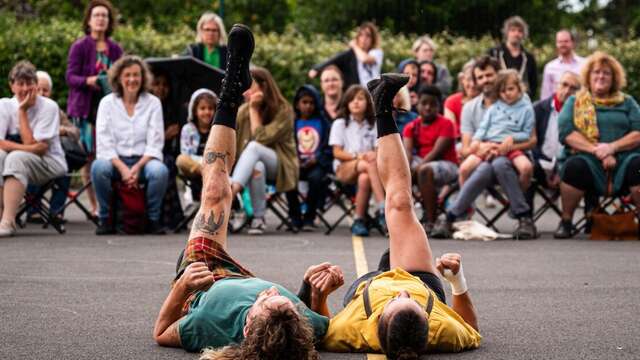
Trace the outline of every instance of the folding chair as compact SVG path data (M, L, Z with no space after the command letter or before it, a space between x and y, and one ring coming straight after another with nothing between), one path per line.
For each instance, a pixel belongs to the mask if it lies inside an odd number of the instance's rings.
M56 219L54 214L51 214L49 200L44 196L48 191L52 190L55 184L55 179L54 179L39 187L37 193L26 193L24 197L24 202L20 205L16 217L16 224L22 228L26 227L26 221L22 221L22 216L26 214L29 209L32 209L40 215L44 223L42 228L47 228L50 224L60 235L66 232L64 225L57 219Z
M81 187L76 191L69 190L67 194L67 200L59 212L63 213L66 208L73 204L80 209L89 220L94 223L95 227L99 226L98 218L87 209L79 200L79 198L82 194L85 191L93 185L90 179L86 184ZM59 190L58 185L54 182L52 186L52 190ZM65 176L73 176L71 173Z
M189 207L185 209L185 215L182 221L177 224L173 231L174 233L178 233L182 230L187 228L188 224L194 219L197 214L199 210L200 200L201 195L202 187L201 181L190 179L178 173L178 178L184 182L185 186L191 189L194 201Z
M508 212L510 205L508 200L496 186L489 186L486 190L489 194L497 200L501 207L495 215L491 216L484 213L479 207L474 205L474 210L484 221L486 226L491 228L497 232L499 232L495 224L504 214Z
M554 213L559 217L561 217L562 213L561 209L555 204L560 197L560 192L559 188L553 189L544 186L540 183L534 179L531 185L534 195L534 199L532 199L532 204L530 204L534 210L533 213L533 219L536 223L546 212L550 210ZM535 210L535 195L539 195L543 200L543 204ZM548 190L552 190L551 194L548 193Z

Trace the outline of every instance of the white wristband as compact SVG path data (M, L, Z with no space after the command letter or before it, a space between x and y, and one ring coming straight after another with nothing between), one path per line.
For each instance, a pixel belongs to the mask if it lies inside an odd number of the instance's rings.
M449 282L452 288L452 295L461 295L468 291L468 289L464 275L462 265L460 265L460 268L457 274L453 274L453 272L449 269L444 269L444 273L443 275L445 279Z

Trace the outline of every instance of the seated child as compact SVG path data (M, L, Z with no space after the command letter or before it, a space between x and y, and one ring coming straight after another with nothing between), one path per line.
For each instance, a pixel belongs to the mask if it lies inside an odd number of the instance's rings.
M460 185L466 181L476 167L483 161L487 161L497 156L506 156L511 160L519 175L520 183L523 189L528 189L533 171L533 166L527 155L521 150L513 149L514 143L520 143L528 141L532 135L535 122L534 113L530 99L526 93L524 84L515 70L510 69L500 71L497 78L494 91L498 93L499 99L486 112L483 119L473 137L470 149L471 154L463 161L460 167ZM480 146L482 142L494 144L488 151L480 151Z

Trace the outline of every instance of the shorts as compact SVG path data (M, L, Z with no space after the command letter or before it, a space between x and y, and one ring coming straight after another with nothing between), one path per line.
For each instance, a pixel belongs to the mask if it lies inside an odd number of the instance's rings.
M434 176L434 180L435 186L439 188L453 183L458 180L458 165L450 161L444 160L435 160L426 164L432 169ZM422 159L418 157L414 157L412 161L412 169L415 169L416 166L422 163Z
M344 184L354 184L357 182L358 174L357 167L359 160L355 159L354 160L344 161L339 164L335 172L336 176L336 179L340 182Z
M177 273L174 281L179 279L188 265L195 262L204 262L213 273L214 279L217 280L229 277L254 277L254 275L233 259L219 243L214 240L199 236L189 240L185 248L180 255L178 259L177 269Z

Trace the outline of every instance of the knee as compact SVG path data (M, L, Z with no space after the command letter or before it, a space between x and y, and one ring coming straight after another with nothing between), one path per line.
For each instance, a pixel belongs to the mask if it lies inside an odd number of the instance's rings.
M252 176L255 180L256 179L262 178L266 170L266 168L263 162L259 161L255 164L255 165L253 169Z
M529 161L522 163L520 167L519 166L519 171L521 175L530 177L533 175L533 171L534 169L533 164Z
M245 151L249 151L251 153L257 151L258 148L262 145L256 141L250 141L246 146L243 152Z
M102 177L106 176L110 177L113 169L113 166L109 160L101 159L96 159L91 165L91 173L93 177Z
M360 173L362 174L359 174L357 181L358 188L368 188L370 185L370 179L369 175L365 173Z
M411 192L408 190L403 190L401 191L396 191L392 194L388 194L386 200L386 206L389 211L403 212L412 211L413 207L413 200Z
M168 179L169 171L166 165L158 160L152 160L145 165L145 172L149 180L164 180Z
M496 173L501 173L510 169L514 169L513 168L512 164L506 157L502 156L497 158L491 162L491 165L493 169Z
M421 178L432 178L433 176L433 168L428 164L424 164L417 169L418 177Z
M231 187L228 181L219 179L215 181L209 181L204 187L202 194L202 204L204 208L210 208L219 204L227 203L231 201L232 195Z

